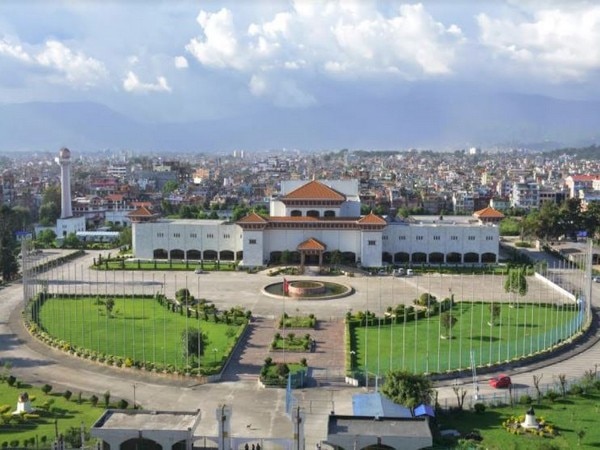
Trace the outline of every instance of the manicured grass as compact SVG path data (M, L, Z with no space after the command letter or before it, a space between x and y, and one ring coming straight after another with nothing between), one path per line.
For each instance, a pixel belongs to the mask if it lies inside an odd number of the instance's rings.
M271 349L276 350L283 350L295 352L304 352L309 350L310 346L311 338L309 334L299 335L295 335L295 333L288 333L284 336L280 336L278 332L274 338L271 344Z
M286 314L279 318L278 328L282 329L283 328L287 329L292 328L315 328L316 322L316 318L312 313L308 316L289 316Z
M189 271L198 268L209 271L234 271L236 267L236 263L222 261L218 263L215 261L203 261L202 263L190 261L166 261L162 260L146 261L131 261L123 259L113 259L109 260L104 260L99 264L93 265L92 268L100 270L160 270Z
M529 355L550 347L574 333L581 316L579 312L571 307L560 307L544 304L521 304L513 309L506 303L498 303L501 312L493 327L489 325L490 317L489 303L461 302L454 305L452 315L458 319L451 332L452 338L440 338L447 333L442 325L439 314L404 323L404 317L395 318L398 323L390 324L391 319L372 319L368 324L350 326L350 338L355 351L353 369L383 374L388 370L405 370L416 373L432 373L471 367L471 353L476 364L480 366L504 361Z
M204 354L200 359L200 367L217 367L230 352L237 336L241 333L244 325L205 320L202 311L197 316L193 312L189 318L178 312L173 312L153 298L125 297L114 297L114 307L109 315L102 299L93 296L73 298L50 298L44 302L39 314L42 327L52 336L64 341L72 347L78 347L102 354L129 358L133 361L165 366L170 365L179 368L185 367L190 361L189 355L184 354L182 339L182 332L186 329L200 329L208 338ZM212 319L214 315L210 314L206 317Z
M600 446L600 429L597 425L597 418L599 413L600 393L597 389L593 389L584 395L568 395L565 399L559 398L554 403L544 397L540 406L534 401L533 405L535 412L536 418L543 418L558 430L558 436L552 438L535 436L530 433L522 435L511 434L502 427L502 423L512 416L523 416L531 405L521 405L487 408L485 412L479 414L471 411L453 412L438 415L437 421L441 429L456 429L464 435L475 429L479 431L483 439L481 448L486 448L491 450L552 448L541 445L551 445L561 449L584 448L592 448ZM580 445L577 433L582 430L585 432ZM452 445L444 445L443 448L452 448Z
M78 392L74 392L70 400L66 400L61 393L52 393L45 395L40 388L29 385L10 386L3 381L0 385L0 405L10 405L9 414L16 410L18 395L23 392L27 392L30 399L35 398L31 403L33 408L40 408L47 402L51 403L48 412L34 412L41 416L36 419L28 419L25 423L16 424L12 421L8 424L0 425L0 446L4 447L3 442L9 443L17 439L22 447L25 440L37 437L40 448L48 448L55 437L55 419L59 434L64 432L71 427L81 428L82 421L87 431L100 416L104 410L103 392L94 394L100 399L96 407L92 406L88 398L82 396L82 404L77 403ZM111 406L115 408L117 399L111 398ZM42 445L42 436L46 436L46 444Z

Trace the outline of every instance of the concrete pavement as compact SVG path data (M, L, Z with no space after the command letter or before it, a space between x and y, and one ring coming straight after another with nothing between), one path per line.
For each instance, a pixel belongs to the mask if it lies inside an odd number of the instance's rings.
M20 313L23 302L21 285L15 284L0 291L0 360L12 362L14 375L33 383L47 383L76 392L101 394L108 389L115 398L125 398L132 402L135 383L136 401L147 409L184 410L202 409L203 418L197 432L199 436L216 434L214 411L221 403L233 404L233 423L235 434L258 438L266 436L291 437L292 427L284 413L285 403L284 392L280 389L263 389L250 377L225 377L227 381L206 385L197 385L193 379L155 377L143 372L117 369L74 358L49 348L30 338L23 328ZM357 292L350 297L336 300L283 301L261 295L260 287L279 280L264 274L229 273L225 272L196 275L192 273L102 272L87 270L97 252L92 252L84 257L42 275L57 292L123 291L149 294L159 291L171 296L181 287L188 287L193 295L209 299L222 309L241 304L265 321L272 321L285 310L290 314L311 312L328 323L335 323L349 310L368 310L382 312L389 305L409 303L424 291L442 298L454 293L457 300L475 298L497 298L503 295L503 277L485 276L420 276L412 278L372 277L340 277L334 280L352 285ZM326 437L326 416L333 410L339 414L352 414L351 395L364 389L332 384L322 387L299 390L295 393L306 413L306 444L310 447ZM566 374L568 378L580 377L600 360L600 346L596 340L590 348L579 347L565 359L543 367L539 365L511 369L512 380L519 386L532 386L532 374L543 374L543 381L551 382L559 374ZM336 365L344 360L344 346L331 343L321 356ZM456 401L450 385L439 387L439 397L442 404ZM544 293L547 288L532 281L530 291ZM482 379L480 393L487 396L493 392ZM594 299L598 298L600 286L594 286ZM265 357L258 349L254 359ZM238 361L244 364L243 353ZM469 391L472 384L464 384Z

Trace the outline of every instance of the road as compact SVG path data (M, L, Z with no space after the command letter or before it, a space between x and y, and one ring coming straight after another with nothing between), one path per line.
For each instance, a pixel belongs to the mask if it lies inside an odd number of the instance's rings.
M202 410L203 419L196 431L198 437L216 435L215 409L224 402L233 405L233 435L253 437L292 437L292 427L284 412L286 403L282 389L264 389L252 380L197 385L193 379L156 377L139 371L118 369L78 359L46 347L30 337L23 328L20 312L23 304L22 285L14 284L0 291L0 361L11 361L14 374L20 379L37 384L48 383L60 389L99 395L109 390L114 398L125 398L132 402L135 385L136 402L148 409L171 410ZM350 311L369 310L382 313L388 305L403 303L408 304L421 293L429 292L441 298L454 294L457 301L475 298L504 298L502 277L486 276L416 276L412 278L376 277L338 277L335 281L346 283L355 288L355 294L344 299L285 301L261 294L261 286L281 280L263 273L255 274L219 272L204 274L173 272L101 272L88 269L97 252L91 252L84 257L41 275L48 280L50 291L89 293L100 292L149 293L164 292L172 298L177 289L187 287L193 295L209 299L221 309L240 304L252 310L253 314L265 319L273 319L284 311L303 314L314 313L319 320L336 321ZM295 392L308 418L305 423L306 445L313 446L326 437L326 417L332 411L338 414L352 414L352 395L365 389L325 383L322 387L304 389ZM510 373L517 387L532 386L532 374L543 375L543 381L552 383L558 374L566 374L569 379L582 376L585 371L594 368L600 357L599 335L596 330L593 337L596 344L584 351L574 351L567 360L555 361L544 367L537 364L516 369ZM452 405L456 399L450 382L444 382L438 388L440 404ZM489 396L495 392L486 385L489 374L479 380L480 395ZM472 397L473 387L468 376L461 381ZM530 290L547 292L547 287L531 282ZM597 302L600 286L595 285L593 299ZM329 351L343 352L343 344ZM262 448L269 448L268 441Z

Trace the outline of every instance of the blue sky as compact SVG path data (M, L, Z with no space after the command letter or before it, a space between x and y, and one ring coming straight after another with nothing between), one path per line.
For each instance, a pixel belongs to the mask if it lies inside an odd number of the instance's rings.
M143 121L181 121L230 117L261 112L275 113L282 109L303 109L326 105L333 107L340 101L394 97L417 86L455 86L547 95L560 98L600 100L600 3L571 0L458 1L439 0L416 3L389 1L274 1L113 1L75 0L63 1L5 0L0 3L0 103L36 101L96 101Z

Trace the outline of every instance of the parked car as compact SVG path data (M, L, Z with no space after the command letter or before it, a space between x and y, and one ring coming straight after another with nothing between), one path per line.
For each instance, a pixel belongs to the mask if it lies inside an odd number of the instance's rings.
M413 276L413 270L411 269L407 269L406 272L406 276L409 277Z
M492 378L489 380L489 384L491 387L498 388L507 388L512 384L511 379L510 377L504 374L502 374Z
M196 268L194 272L196 274L203 274L207 273L206 271L200 268Z
M394 270L394 276L398 277L400 276L404 276L405 274L405 270L403 268L399 268Z
M597 277L593 277L592 280L597 283L600 283L600 276L595 276Z

